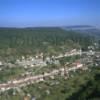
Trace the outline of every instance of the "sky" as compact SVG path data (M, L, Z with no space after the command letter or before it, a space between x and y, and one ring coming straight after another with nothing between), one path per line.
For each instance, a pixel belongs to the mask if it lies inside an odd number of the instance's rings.
M100 27L100 0L0 0L0 27L25 27L50 26L60 26L77 25L91 25L95 26Z

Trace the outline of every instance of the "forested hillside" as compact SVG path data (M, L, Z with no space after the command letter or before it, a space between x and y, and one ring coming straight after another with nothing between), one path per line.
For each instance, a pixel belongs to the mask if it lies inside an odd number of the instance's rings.
M93 42L93 37L87 36L81 35L83 34L76 33L72 31L66 31L59 28L0 28L0 55L4 56L12 54L13 55L20 54L32 54L40 52L51 53L51 54L55 54L62 51L62 52L70 48L80 48L80 45L83 48L85 48Z
M72 94L72 96L71 96L67 99L65 100L74 100L72 99L79 100L100 100L100 84L99 86L100 82L100 78L99 80L100 76L100 68L95 68L97 69L94 68L91 74L91 76L94 75L93 77L88 80L85 84L81 86L79 90Z

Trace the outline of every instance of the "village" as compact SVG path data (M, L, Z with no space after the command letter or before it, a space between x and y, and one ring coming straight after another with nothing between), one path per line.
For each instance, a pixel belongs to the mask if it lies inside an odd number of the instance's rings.
M60 58L73 56L77 55L81 55L82 53L81 49L79 50L74 49L68 52L65 52L63 55L62 53L57 56L53 56L49 57L50 56L45 57L45 60L43 54L44 53L41 53L37 55L36 54L33 58L33 56L28 56L26 59L25 56L20 57L22 58L16 59L16 61L14 63L13 65L11 62L8 63L0 61L0 70L2 70L2 65L4 69L4 66L8 66L6 67L11 68L18 66L16 67L20 66L26 68L30 67L43 66L47 66L47 64L59 64L59 60L58 59Z
M16 79L10 80L9 80L5 83L1 83L0 86L0 91L4 91L8 90L12 88L25 86L31 84L42 81L44 81L45 76L46 77L49 77L54 78L54 76L60 73L62 75L68 74L70 71L74 71L78 69L87 70L90 63L91 64L92 62L92 66L94 64L93 61L97 62L95 64L97 67L98 65L98 61L99 57L98 56L95 52L91 50L87 52L82 52L81 48L80 50L73 49L73 50L69 51L71 52L67 52L64 54L60 54L57 56L47 57L44 59L43 58L43 53L41 53L41 54L37 56L37 54L35 57L29 56L29 58L24 58L26 57L22 56L21 59L17 59L15 63L15 66L14 64L10 64L4 63L4 65L1 61L0 64L0 71L2 71L3 66L9 66L7 67L11 69L11 68L21 66L18 68L23 67L25 69L27 69L25 73L22 73L20 74L24 76L19 78L16 77ZM60 65L60 68L52 69L52 71L46 72L44 72L41 74L38 73L38 75L33 75L31 71L29 72L28 73L28 68L35 68L41 70L43 69L41 68L48 66L48 64ZM59 59L66 57L71 57L76 56L79 55L80 57L77 61L77 59L73 62L72 62L69 64L66 60L65 65L61 65ZM93 55L94 57L95 55L95 60L92 58L94 58ZM84 56L85 54L85 58ZM90 59L91 57L92 59Z

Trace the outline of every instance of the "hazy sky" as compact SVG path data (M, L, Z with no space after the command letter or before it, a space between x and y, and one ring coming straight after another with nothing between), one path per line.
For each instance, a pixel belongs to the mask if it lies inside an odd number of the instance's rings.
M78 25L85 24L92 25L100 27L100 0L0 0L0 27L22 27L39 26L56 26L73 25Z

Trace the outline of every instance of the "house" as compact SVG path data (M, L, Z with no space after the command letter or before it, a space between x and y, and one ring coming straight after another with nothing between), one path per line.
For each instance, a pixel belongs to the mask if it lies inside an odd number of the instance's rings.
M24 58L26 57L22 56L22 60L26 59Z
M0 66L4 65L3 64L0 60Z
M55 79L54 75L51 75L50 77L51 79Z
M83 67L83 64L79 63L77 63L77 68L79 68Z
M24 100L30 100L30 98L28 96L24 96Z
M54 60L54 62L52 62L56 65L59 65L60 64L59 60Z
M65 56L62 54L58 54L60 55L54 58L61 58Z
M73 66L73 68L76 68L74 69L79 68L83 67L83 65L80 61L78 61L74 63L70 66Z
M43 55L45 54L41 53L40 54L40 58L42 58L43 60Z
M93 50L89 50L88 54L86 55L94 55L95 53Z
M1 91L5 91L7 89L3 87L2 86Z
M92 50L90 49L94 50L94 46L88 46L88 50Z

